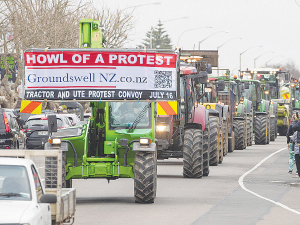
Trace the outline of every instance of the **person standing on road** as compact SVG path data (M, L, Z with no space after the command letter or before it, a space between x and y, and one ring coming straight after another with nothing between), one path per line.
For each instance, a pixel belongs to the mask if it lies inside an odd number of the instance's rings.
M295 158L294 151L293 142L290 137L293 136L294 131L293 131L292 127L298 122L298 119L296 114L293 114L292 116L292 120L288 128L286 136L287 138L287 147L289 151L289 172L287 173L292 173L295 162Z

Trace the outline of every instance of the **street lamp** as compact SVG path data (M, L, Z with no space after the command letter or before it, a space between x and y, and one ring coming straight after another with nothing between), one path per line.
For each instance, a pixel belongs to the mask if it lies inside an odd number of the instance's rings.
M271 51L268 51L260 55L254 59L254 69L256 66L256 60L265 54L270 53L275 53Z
M203 39L204 40L199 41L198 49L200 50L200 44L207 39L212 36L218 33L229 33L229 31L218 31L210 35Z
M241 38L233 38L227 41L221 45L217 47L217 52L219 49L220 48L224 45L232 40L237 39L243 39ZM219 59L218 61L218 67L217 70L218 68L217 72L219 76ZM200 47L200 46L199 45L199 47ZM218 57L219 57L219 56L218 55Z
M213 28L210 26L206 26L208 27L202 27L190 29L184 31L180 34L177 42L177 46L179 46L179 41L181 36L185 33L189 31L194 30L206 28Z
M120 12L124 12L123 11L130 8L134 8L148 5L159 5L162 3L160 2L153 2L155 3L151 3L136 5L127 7L121 10Z
M243 54L249 50L255 47L263 47L261 46L253 46L247 49L241 53L240 54L240 67L239 71L241 72L241 58L242 54Z
M285 57L282 55L278 56L276 56L271 59L270 60L266 62L266 67L268 63L274 59L280 57Z

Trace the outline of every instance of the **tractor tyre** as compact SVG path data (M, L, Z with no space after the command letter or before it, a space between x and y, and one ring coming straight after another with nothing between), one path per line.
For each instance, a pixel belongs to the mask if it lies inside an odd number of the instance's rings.
M250 147L251 137L251 124L250 113L247 117L246 123L247 123L246 127L247 133L247 142L246 142L248 147L249 145Z
M231 153L233 152L235 147L234 146L235 141L234 143L234 137L231 138L228 138L228 152Z
M253 109L251 109L250 114L249 118L250 116L250 137L249 146L252 146L253 138Z
M275 141L276 135L275 135L277 123L276 125L276 119L277 118L273 117L271 118L270 119L270 141Z
M222 127L223 135L223 154L224 156L227 155L228 151L228 126L227 124L228 120L224 121L223 122L223 129Z
M209 174L209 128L207 125L203 133L203 176L208 176Z
M209 165L212 166L217 166L219 161L219 157L218 140L218 125L219 127L218 121L218 117L212 116L209 117L210 131L209 135L210 139L210 147L209 154L210 156L209 161Z
M202 130L198 129L187 129L184 134L183 153L183 177L186 178L201 178L203 174L203 153L202 138L203 138L202 134Z
M245 141L244 134L245 136L245 121L243 120L234 120L234 128L235 144L235 150L242 150L244 149Z
M267 144L271 143L270 142L270 116L268 116L267 125Z
M267 143L267 123L268 115L262 114L258 115L257 115L255 119L255 144L258 145L266 145Z
M219 157L219 163L221 164L223 161L224 154L223 139L223 132L222 130L223 126L223 121L221 121L222 123L220 124L219 125L219 129L218 134L219 132L218 138L219 136L218 141Z
M157 157L155 152L136 152L135 154L134 173L134 192L135 202L138 203L154 203L154 200L156 196L157 173L157 164L156 166L157 161L156 157Z

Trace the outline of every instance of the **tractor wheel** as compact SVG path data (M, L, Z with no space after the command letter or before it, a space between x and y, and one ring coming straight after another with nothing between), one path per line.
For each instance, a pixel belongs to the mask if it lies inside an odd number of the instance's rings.
M250 117L250 137L249 146L252 146L253 136L253 109L251 109L249 119Z
M227 122L228 120L224 121L223 122L223 129L222 127L223 135L223 154L224 156L227 155L228 151L228 127Z
M246 114L246 117L244 121L244 136L245 134L244 139L244 144L243 149L246 149L247 145L248 138L247 127L247 120L248 116Z
M246 126L247 134L247 142L246 142L248 147L249 145L250 147L251 137L251 121L250 116L251 118L250 113L247 117L246 123L247 122Z
M271 118L270 119L270 141L275 141L276 135L275 135L277 123L276 125L276 119L277 118L273 117Z
M207 126L204 131L203 134L203 176L208 176L209 174L209 127Z
M209 135L210 139L210 149L209 154L210 156L209 161L209 165L212 166L217 166L219 161L219 157L218 140L218 117L212 116L209 117L210 131Z
M135 153L134 176L134 190L135 202L138 203L153 203L156 196L156 191L157 169L156 162L157 164L156 153L154 152L137 152Z
M257 115L255 119L255 144L260 145L266 145L267 143L267 123L268 115L262 114L261 115Z
M223 139L223 130L222 132L223 124L223 120L221 124L219 124L219 134L218 138L219 137L218 141L219 153L219 163L222 163L223 161L224 154Z
M183 177L188 178L201 178L203 174L203 160L202 155L203 157L202 134L202 130L196 129L187 129L184 134L183 153Z
M245 141L244 135L245 133L245 121L243 120L234 120L234 128L235 144L235 150L242 150L244 149Z
M235 141L234 138L234 134L232 138L228 138L228 152L230 153L234 151L235 146L234 145Z
M268 115L267 126L267 144L271 143L270 142L270 118Z

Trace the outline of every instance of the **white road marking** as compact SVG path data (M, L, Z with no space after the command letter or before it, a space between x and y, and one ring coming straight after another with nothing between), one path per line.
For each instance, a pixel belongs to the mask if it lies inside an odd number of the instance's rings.
M254 192L247 189L244 185L243 181L245 177L256 169L263 164L263 163L274 155L284 150L286 150L286 148L283 148L271 154L267 157L265 158L261 161L255 166L250 170L243 174L239 179L239 185L246 191L260 198L270 202L279 206L290 211L299 215L300 215L300 212L290 208L287 206L279 202L277 202L262 196Z

